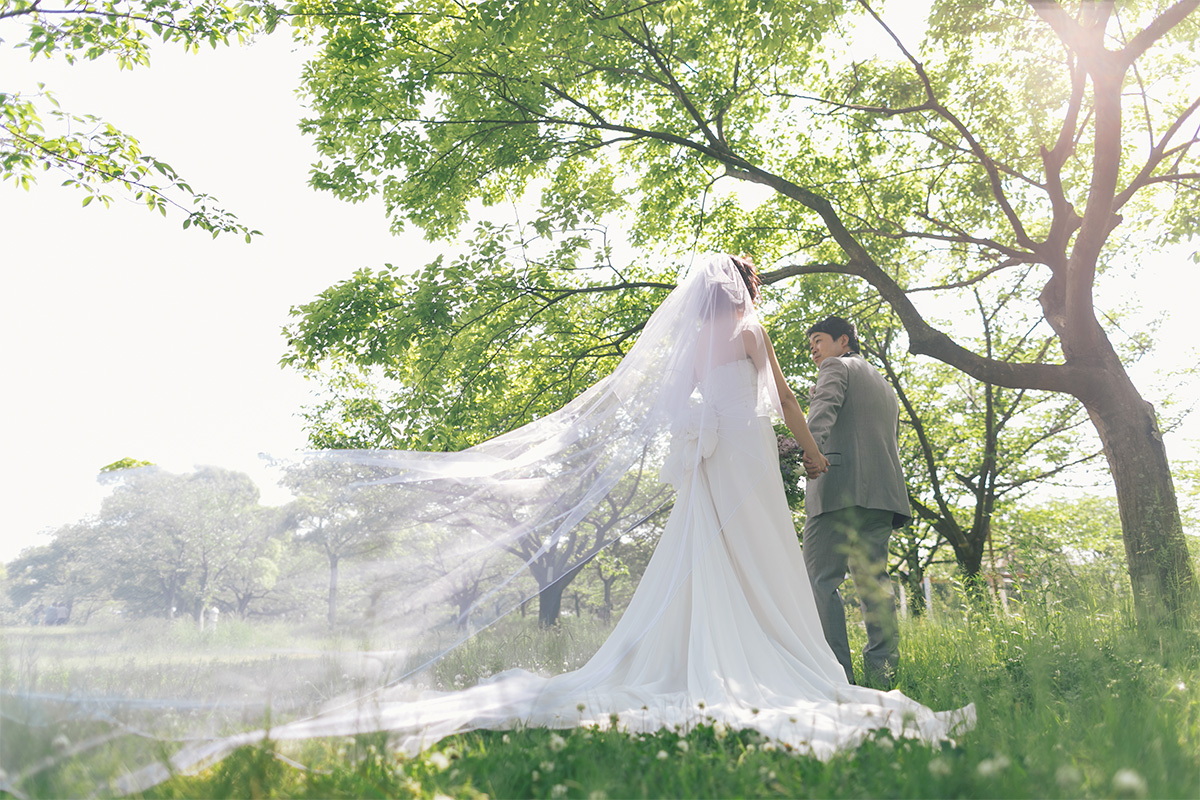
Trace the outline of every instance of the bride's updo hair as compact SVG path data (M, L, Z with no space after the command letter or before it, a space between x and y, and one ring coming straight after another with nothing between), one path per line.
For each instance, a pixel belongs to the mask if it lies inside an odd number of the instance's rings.
M757 303L759 296L759 288L762 282L758 275L755 265L751 256L746 254L738 255L730 254L730 257L737 268L748 290L752 302Z

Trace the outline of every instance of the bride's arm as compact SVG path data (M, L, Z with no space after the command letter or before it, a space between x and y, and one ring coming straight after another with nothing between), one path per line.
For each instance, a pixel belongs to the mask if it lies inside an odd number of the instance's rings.
M808 427L805 415L795 395L784 377L772 344L764 328L758 326L758 331L761 335L761 341L754 331L743 331L742 338L747 351L761 370L764 366L763 359L767 360L773 376L780 402L785 423L804 452L806 461L815 465L818 473L827 472L829 462L821 453Z

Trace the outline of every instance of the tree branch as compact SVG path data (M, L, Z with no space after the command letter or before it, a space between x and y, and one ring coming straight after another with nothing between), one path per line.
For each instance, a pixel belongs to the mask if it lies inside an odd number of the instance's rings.
M938 100L931 81L921 62L910 53L899 38L873 9L866 0L858 0L859 5L863 7L885 31L912 65L923 87L928 103L936 113L951 124L968 144L971 151L988 174L992 194L1010 224L1019 245L1033 250L1035 244L1026 232L1024 226L1009 202L1002 183L997 165L962 121Z

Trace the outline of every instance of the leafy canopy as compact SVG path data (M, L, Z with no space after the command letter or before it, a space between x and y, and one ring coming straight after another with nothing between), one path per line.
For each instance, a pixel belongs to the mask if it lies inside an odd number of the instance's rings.
M81 114L62 109L51 91L40 82L36 93L0 89L0 179L27 189L46 171L64 174L63 184L83 191L85 207L97 199L106 206L112 202L115 189L165 216L173 208L184 213L183 228L194 226L213 234L235 233L249 240L258 233L239 222L211 196L197 190L169 164L143 151L138 139L91 114ZM159 42L197 51L200 47L247 43L255 34L272 32L285 14L279 6L257 0L237 4L175 0L67 0L52 7L37 0L0 0L0 45L28 52L30 60L59 57L72 64L112 58L122 70L149 66L153 46Z

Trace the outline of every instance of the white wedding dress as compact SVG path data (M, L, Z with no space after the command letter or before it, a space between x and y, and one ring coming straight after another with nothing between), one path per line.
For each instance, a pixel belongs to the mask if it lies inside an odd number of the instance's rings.
M367 694L306 719L270 729L273 741L390 731L398 748L412 754L449 735L475 729L554 728L591 725L649 732L667 727L719 722L733 728L754 729L798 751L823 758L856 745L877 728L933 743L974 725L974 707L937 713L895 691L885 692L851 685L824 639L778 467L775 436L769 419L757 413L757 368L749 357L714 367L700 382L691 421L676 431L675 452L677 498L661 539L633 597L609 638L581 669L550 677L512 669L464 691L412 695L412 690L396 687ZM172 759L173 769L195 769L265 736L264 730L186 748ZM169 773L158 764L130 778L125 789L138 789L166 778Z
M746 288L728 256L718 256L692 271L652 316L634 348L608 377L556 413L462 453L325 453L340 466L355 458L377 477L360 483L402 501L403 518L421 522L403 535L444 536L448 525L460 532L462 562L533 541L519 574L585 524L627 531L662 505L665 487L645 475L648 467L676 489L674 503L652 558L613 632L588 662L577 671L551 676L511 669L460 692L421 692L404 681L346 695L310 715L272 728L194 742L169 759L127 775L121 786L129 792L211 763L242 744L387 731L396 747L412 754L451 734L472 730L593 725L649 732L668 727L713 723L757 731L795 750L822 758L856 745L878 728L932 743L974 723L974 706L938 713L900 694L850 685L824 638L781 477L771 415L780 408L763 335ZM436 578L408 604L393 602L395 625L445 590L447 578Z

